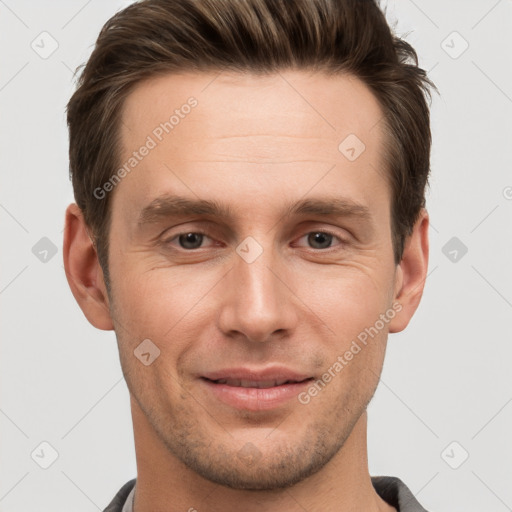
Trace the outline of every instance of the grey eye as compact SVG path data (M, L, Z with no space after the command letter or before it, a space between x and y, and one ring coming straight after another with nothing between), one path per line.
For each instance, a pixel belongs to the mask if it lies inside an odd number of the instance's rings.
M324 249L330 247L333 237L334 236L327 233L321 232L313 232L308 235L308 242L313 248L318 249Z
M182 248L187 249L194 249L198 248L202 245L203 239L203 235L199 233L194 233L192 232L190 233L183 234L179 236L179 243Z

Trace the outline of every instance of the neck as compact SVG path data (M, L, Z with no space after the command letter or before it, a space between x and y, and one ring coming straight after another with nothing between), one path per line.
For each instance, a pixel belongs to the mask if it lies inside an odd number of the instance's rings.
M394 508L383 501L374 490L368 470L367 455L367 413L362 414L340 451L317 473L289 488L265 491L239 490L221 486L205 479L187 467L167 449L149 423L133 397L131 402L138 473L135 492L134 512L173 512L177 511L226 512L238 512L242 502L244 512L291 512L307 510L311 512L353 512L363 510L367 512L396 512Z

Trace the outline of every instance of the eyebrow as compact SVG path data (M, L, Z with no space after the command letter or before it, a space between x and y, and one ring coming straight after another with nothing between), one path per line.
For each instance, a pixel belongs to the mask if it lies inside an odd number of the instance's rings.
M138 227L172 217L195 215L224 218L229 220L235 217L234 213L230 206L213 200L193 199L171 195L166 195L155 199L142 209L139 215ZM371 214L368 207L349 199L335 197L331 198L320 198L304 199L285 207L283 213L283 217L310 215L338 217L357 217L363 220L371 220Z
M155 199L142 209L139 215L138 225L141 226L151 223L170 217L193 215L213 216L231 219L234 215L229 206L212 200L194 199L190 199L178 196L172 196L166 195Z
M348 199L342 198L331 198L327 199L307 199L299 201L289 206L285 212L285 216L310 214L314 215L325 216L354 217L359 217L365 220L370 220L371 216L370 209L366 206Z

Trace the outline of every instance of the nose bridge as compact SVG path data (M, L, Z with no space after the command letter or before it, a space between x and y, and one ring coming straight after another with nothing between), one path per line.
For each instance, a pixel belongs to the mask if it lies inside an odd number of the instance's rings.
M233 268L227 276L228 280L226 284L228 293L221 316L221 327L226 333L236 331L244 334L246 338L252 341L267 341L271 338L273 333L288 331L293 328L295 318L293 302L288 289L277 277L279 270L278 258L271 245L264 245L249 237L237 247Z
M259 257L250 263L242 258L235 264L234 273L239 283L238 300L245 297L252 307L254 311L263 311L264 308L270 308L275 300L276 289L275 276L270 270L274 261L271 249L266 249Z

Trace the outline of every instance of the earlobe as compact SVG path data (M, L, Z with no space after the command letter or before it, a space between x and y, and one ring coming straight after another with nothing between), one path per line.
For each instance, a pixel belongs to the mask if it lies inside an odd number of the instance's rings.
M69 205L66 211L63 249L64 265L67 280L73 294L84 314L90 323L98 329L107 330L114 330L102 271L93 242L90 237L81 211L75 203Z
M406 241L402 259L396 270L396 284L394 302L401 305L399 312L390 323L389 328L390 333L402 331L407 326L415 312L420 302L422 296L428 269L429 243L428 237L429 221L428 213L423 208L411 234Z

